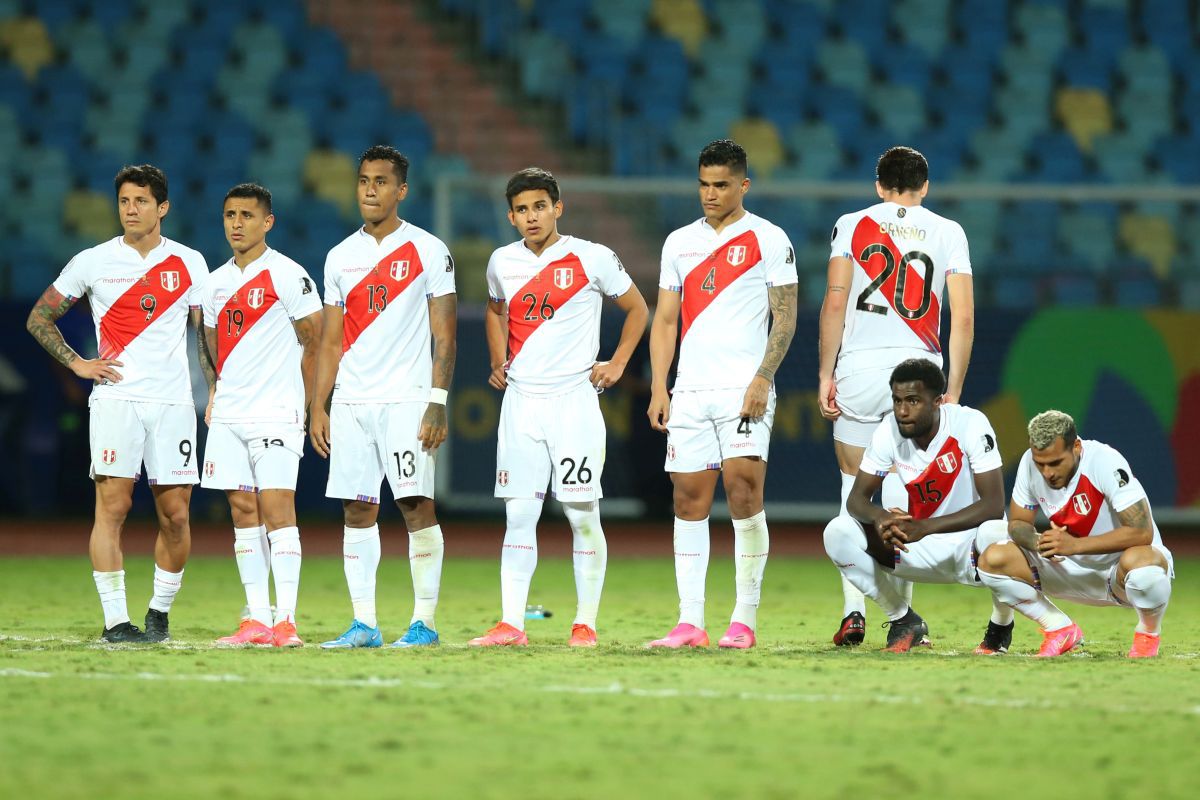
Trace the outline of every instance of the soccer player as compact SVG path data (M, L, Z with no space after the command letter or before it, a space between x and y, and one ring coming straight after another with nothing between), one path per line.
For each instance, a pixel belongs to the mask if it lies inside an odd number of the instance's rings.
M216 366L217 379L204 417L209 425L201 486L226 492L234 526L234 549L249 613L234 634L216 640L219 646L303 647L294 621L302 555L294 499L299 461L303 454L304 427L311 398L317 347L321 329L320 298L313 281L301 266L267 245L266 236L274 224L271 193L257 184L240 184L228 190L223 207L224 230L234 256L211 273L202 290L205 335ZM268 575L273 575L277 609L272 619ZM264 527L270 545L269 561L262 549L261 534Z
M569 645L595 647L597 618L607 561L607 548L598 511L607 436L597 394L617 383L642 335L649 315L647 305L617 256L608 247L559 233L556 225L563 211L558 182L550 172L533 166L515 173L507 183L508 218L522 238L493 252L486 272L490 297L485 322L491 365L490 386L504 391L498 435L495 496L504 499L507 522L501 557L502 620L485 634L468 642L475 646L526 645L524 624L527 596L537 561L536 529L548 484L561 505L573 532L573 559L578 603ZM611 297L626 316L612 359L597 362L602 296Z
M652 384L648 414L652 428L669 434L665 466L673 481L675 567L680 604L680 620L667 636L649 643L650 647L708 646L704 617L705 581L710 552L709 517L718 475L722 474L735 534L736 603L728 630L718 643L721 647L748 648L755 645L756 618L769 543L763 500L768 448L775 407L774 376L788 349L795 330L797 303L797 277L793 247L783 230L744 209L743 200L750 186L745 149L731 140L717 140L704 147L697 160L702 218L670 234L663 245L657 306L650 337ZM675 351L678 330L679 360L672 397L666 384Z
M409 628L393 647L431 646L439 643L435 620L443 558L443 536L434 508L435 453L448 434L446 402L456 355L456 301L453 260L442 241L399 217L396 209L407 193L408 158L393 148L377 144L360 157L357 194L364 225L331 250L326 259L324 328L317 372L317 395L310 434L315 451L331 460L327 496L342 499L344 515L344 568L355 618L346 632L321 646L330 649L382 646L383 641L376 614L376 577L381 550L378 520L381 481L386 477L409 532L409 557L415 601ZM331 412L325 412L332 391Z
M168 613L179 589L190 548L189 505L192 487L197 482L196 413L191 394L186 341L187 320L200 329L198 288L209 271L201 254L161 235L161 222L170 209L167 178L161 170L149 164L123 168L114 179L122 235L77 254L39 299L28 317L27 329L55 359L79 377L96 382L89 400L89 433L92 477L95 483L95 515L89 549L105 621L101 639L110 642L160 642L169 639ZM146 616L144 633L129 621L120 537L144 463L159 523L152 597ZM87 293L98 340L98 358L81 357L64 340L55 322L81 297ZM200 362L211 383L211 369L203 338L199 337Z
M841 474L841 513L846 513L846 499L871 436L891 407L886 378L899 362L918 356L943 365L939 330L944 293L948 292L951 306L950 365L946 403L959 402L973 343L973 286L967 240L960 225L921 206L928 191L928 164L922 154L906 146L888 148L878 161L875 189L882 202L839 218L833 230L826 293L819 317L819 404L822 415L833 422L834 447ZM865 596L843 576L844 617L832 641L839 646L861 644L865 635ZM903 507L905 493L901 480L893 473L883 480L883 500L885 507ZM1004 608L996 622L1011 623L1011 615Z
M1046 598L1057 597L1091 605L1133 606L1139 616L1128 658L1146 658L1158 655L1161 621L1170 598L1174 562L1153 519L1147 495L1125 458L1113 448L1098 441L1079 439L1073 418L1061 411L1049 410L1035 416L1028 425L1030 447L1019 464L1009 512L1008 534L1012 542L998 543L981 552L978 574L995 596L1037 623L1045 636L1038 655L1049 658L1067 653L1084 640L1080 627ZM1049 519L1049 528L1039 532L1034 523L1038 508Z
M887 651L901 653L922 642L929 629L907 600L902 581L982 586L975 572L975 555L991 543L1005 540L1003 479L1000 454L992 426L981 411L944 401L945 375L931 360L918 358L902 361L890 375L893 414L877 427L863 457L847 501L848 514L838 516L825 528L824 541L827 553L846 579L879 605L888 618ZM902 478L908 497L907 512L871 503L888 473L893 470ZM978 653L1005 652L1011 639L1011 623L1006 632L990 626Z

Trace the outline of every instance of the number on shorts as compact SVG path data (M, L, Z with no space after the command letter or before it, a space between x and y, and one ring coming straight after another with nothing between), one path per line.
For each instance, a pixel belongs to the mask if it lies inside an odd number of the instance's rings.
M876 243L865 247L859 256L859 261L864 264L876 255L882 256L885 268L863 291L859 296L856 305L857 310L886 315L887 307L874 304L867 301L868 297L882 286L891 275L899 269L893 294L894 307L898 314L909 320L921 319L930 310L931 302L933 262L927 254L919 251L911 251L905 254L897 265L891 250L884 245ZM922 293L919 305L914 309L909 309L905 304L905 288L907 280L908 266L914 261L922 261L926 268L925 278L922 282Z
M381 313L386 309L388 302L388 287L384 285L367 284L368 298L368 313Z
M242 309L226 309L225 311L227 326L226 335L229 337L240 336L241 331L244 323L244 315Z
M578 463L578 467L576 470L576 462L570 458L563 458L559 465L566 468L562 482L563 485L590 484L593 474L586 464L586 456ZM574 472L574 478L571 477Z
M716 289L716 268L715 266L711 268L701 284L701 290L711 294L715 293Z
M146 312L146 320L152 319L157 306L157 300L155 296L151 294L144 294L140 300L140 306L143 311Z
M923 504L939 504L943 497L943 492L935 486L936 479L930 479L923 482L917 482L914 484L917 488L920 499Z
M183 467L188 467L192 456L192 444L189 440L185 439L180 441L178 450L180 454L184 456L184 460Z
M545 293L539 304L537 296L535 294L527 292L520 298L522 302L526 302L529 304L524 314L525 321L548 320L553 318L555 311L554 307L549 303L550 296L549 292Z
M749 417L742 417L740 420L736 430L737 433L747 436L751 435L751 428L750 430L751 421Z
M408 478L412 477L415 473L415 453L409 449L403 452L394 452L393 454L397 464L397 469L401 477Z
M263 448L268 448L271 446L283 446L285 442L278 438L271 439L267 438L262 438Z

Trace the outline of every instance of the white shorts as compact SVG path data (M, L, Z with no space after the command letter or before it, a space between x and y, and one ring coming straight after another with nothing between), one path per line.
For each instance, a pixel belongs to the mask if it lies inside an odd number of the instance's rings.
M230 423L213 422L206 439L204 468L200 484L205 488L223 490L258 491L274 489L295 490L299 462L302 457L305 433L302 425L293 423L265 422Z
M554 496L561 502L591 502L602 498L601 479L606 452L606 428L596 392L590 384L585 384L562 395L538 396L522 394L511 386L504 392L498 433L495 496L499 498L526 497L544 498L548 483Z
M326 496L379 504L381 482L386 476L394 498L415 497L434 498L436 452L424 452L418 438L421 422L428 405L425 401L398 403L332 404L330 420L331 452Z
M199 482L198 455L196 444L197 415L194 406L129 401L110 398L94 399L90 404L89 437L91 461L90 477L105 476L139 479L144 462L149 485L190 485Z
M840 359L835 370L836 400L841 415L833 424L833 439L848 445L864 448L869 445L874 431L886 415L892 411L891 389L889 383L892 372L901 361L911 358L926 358L940 365L941 359L926 351L889 348L885 351L870 351L859 354L851 354Z
M723 461L730 458L755 456L767 461L776 401L774 390L769 394L766 411L761 419L744 420L740 415L745 395L745 389L715 389L674 392L671 400L665 471L684 473L720 469Z
M1119 554L1114 554L1111 565L1097 566L1084 565L1068 556L1056 561L1021 549L1033 573L1037 588L1050 597L1068 600L1087 605L1104 606L1112 605L1129 606L1114 593L1114 588L1118 588L1117 577L1119 566ZM1156 550L1162 554L1168 563L1168 575L1173 578L1173 560L1170 552L1156 546Z
M978 587L983 585L977 578L976 568L977 556L975 545L978 529L964 531L929 535L916 542L907 545L908 551L896 551L893 575L913 582L950 584L954 583Z

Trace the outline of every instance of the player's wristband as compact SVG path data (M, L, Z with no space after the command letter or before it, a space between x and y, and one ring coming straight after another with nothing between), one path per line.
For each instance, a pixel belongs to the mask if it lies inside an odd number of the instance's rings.
M429 402L443 405L447 405L448 391L445 389L435 387L430 390Z

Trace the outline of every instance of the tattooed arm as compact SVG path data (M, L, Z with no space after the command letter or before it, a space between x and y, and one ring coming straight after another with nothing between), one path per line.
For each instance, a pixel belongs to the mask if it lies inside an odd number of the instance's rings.
M772 318L772 323L763 360L745 395L740 415L754 419L762 417L766 411L769 391L776 372L787 352L795 331L798 300L796 283L768 288L768 297Z
M1031 552L1036 552L1039 534L1035 526L1036 511L1014 501L1010 501L1008 520L1008 533L1013 542L1022 548Z
M192 325L196 328L198 357L201 369L209 389L210 400L215 390L216 378L214 352L215 354L215 329L214 327L213 341L210 347L209 336L203 322L203 314L202 310L194 308L190 309L189 318Z
M64 296L53 286L49 286L30 312L26 325L27 330L54 359L71 370L78 377L98 382L105 381L116 383L123 378L115 368L123 366L123 362L113 359L84 359L66 343L55 322L64 315L77 300Z
M821 415L829 420L837 419L841 414L836 401L836 384L834 380L834 371L841 344L853 274L853 264L849 258L835 257L829 260L827 272L827 287L819 318L819 383L818 400Z
M456 358L456 337L457 301L455 293L429 299L430 326L433 342L432 388L445 390L450 387ZM431 452L437 449L445 440L448 434L447 410L445 403L429 402L417 434L424 450Z
M1039 537L1038 550L1044 557L1113 553L1119 553L1131 547L1150 545L1153 540L1153 524L1148 501L1144 498L1131 506L1115 514L1120 525L1104 535L1081 538L1074 537L1064 529L1056 526Z

